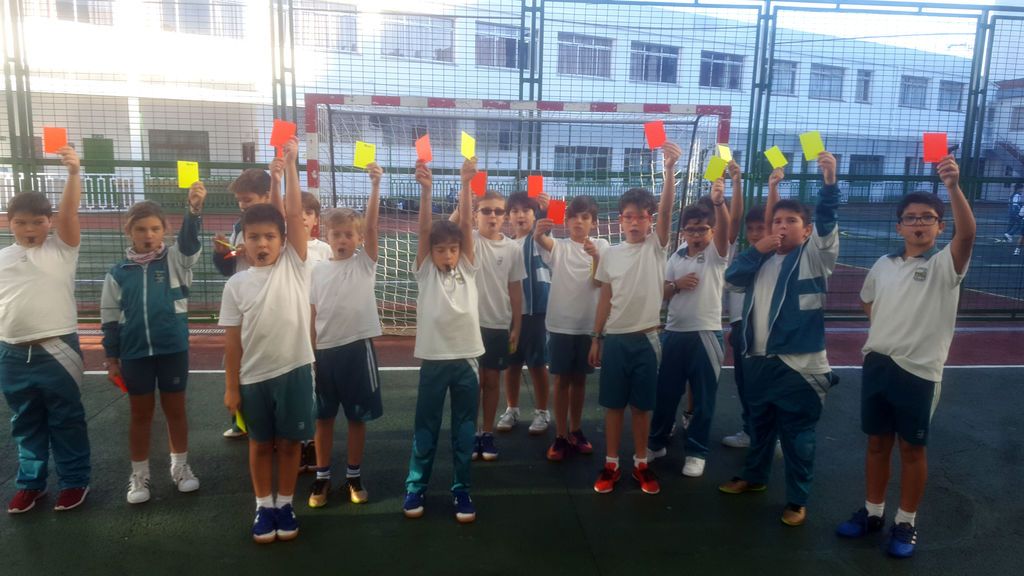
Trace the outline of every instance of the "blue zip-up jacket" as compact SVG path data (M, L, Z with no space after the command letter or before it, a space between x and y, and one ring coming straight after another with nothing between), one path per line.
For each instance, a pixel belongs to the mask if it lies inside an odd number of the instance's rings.
M163 256L145 265L140 265L126 259L112 267L105 277L101 299L102 343L107 357L132 360L151 356L188 351L187 299L192 279L192 267L199 259L201 248L199 237L202 218L186 212L176 243L166 249Z
M551 282L551 275L550 268L544 263L539 250L537 250L534 238L535 231L531 231L523 243L523 251L525 267L528 276L522 282L524 296L522 315L536 315L545 314L547 306Z
M827 185L822 188L814 219L815 230L805 243L785 256L773 294L769 314L770 319L766 355L815 353L825 350L824 309L827 281L837 262L839 248L837 218L840 191L837 185ZM761 254L754 246L737 255L726 271L725 279L728 284L744 291L742 352L746 353L753 341L753 328L750 316L753 305L754 288L761 265L774 254Z

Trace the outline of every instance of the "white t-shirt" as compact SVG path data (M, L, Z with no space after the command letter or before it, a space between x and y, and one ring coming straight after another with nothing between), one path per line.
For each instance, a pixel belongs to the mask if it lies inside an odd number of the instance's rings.
M609 247L600 259L595 275L598 281L611 284L612 294L611 311L605 326L605 332L611 334L621 334L642 331L659 325L661 305L663 300L664 272L667 246L662 246L656 233L650 232L644 242L634 244L625 242Z
M592 280L593 268L593 259L584 249L582 244L567 238L553 239L552 252L540 249L541 258L551 269L552 278L546 317L546 327L549 332L574 335L588 334L593 330L594 320L600 289ZM602 258L609 247L609 241L595 237L592 242Z
M708 330L721 332L722 296L724 285L724 273L728 265L728 252L725 257L719 254L713 241L701 253L693 257L689 256L686 247L679 249L670 256L665 270L665 281L670 282L684 277L691 273L696 273L699 285L693 290L678 291L669 301L666 329L677 332L686 332Z
M333 252L329 244L319 239L310 239L308 242L306 263L311 266L323 261L330 260L333 256Z
M79 248L68 246L55 234L47 238L41 245L29 248L16 244L0 249L0 341L15 344L75 333L77 329L77 309L74 297L74 284Z
M521 244L503 234L499 240L490 240L483 237L475 229L473 233L475 257L479 270L476 279L479 302L479 326L484 328L509 330L512 320L512 314L508 288L510 282L521 281L527 277Z
M221 306L219 325L224 326L240 326L243 350L239 382L243 385L258 383L277 377L294 369L315 362L310 338L309 270L305 262L299 258L290 245L286 243L277 261L271 266L250 267L232 276L225 285Z
M342 346L359 340L382 335L375 294L376 262L361 251L344 260L326 260L314 265L311 275L311 285L310 302L316 309L316 349L320 350Z
M940 382L954 332L960 285L967 272L966 265L962 274L956 273L949 245L927 258L918 257L906 259L901 256L883 256L873 265L866 278L860 294L861 300L872 304L871 322L867 341L863 349L863 353L875 352L889 356L903 369L920 378L933 382Z
M417 309L417 326L414 357L426 360L444 360L476 358L484 354L479 319L479 308L476 277L480 270L479 266L470 263L462 255L454 271L447 273L440 271L428 255L416 272L418 286Z

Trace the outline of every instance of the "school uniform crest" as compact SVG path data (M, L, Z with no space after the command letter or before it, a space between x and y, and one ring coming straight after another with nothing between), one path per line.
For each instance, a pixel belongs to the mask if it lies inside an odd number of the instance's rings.
M926 267L920 267L915 269L913 277L915 281L925 281L927 277L928 272Z
M498 267L502 266L504 258L504 257L499 255L496 262Z
M166 280L166 271L162 270L155 270L154 273L154 283L164 283Z

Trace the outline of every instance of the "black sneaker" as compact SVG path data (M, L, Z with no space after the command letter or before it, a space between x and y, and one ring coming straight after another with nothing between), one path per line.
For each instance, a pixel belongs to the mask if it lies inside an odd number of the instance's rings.
M482 451L481 436L477 435L474 440L474 445L472 454L471 459L474 461L478 460L481 456Z
M308 506L311 508L316 508L325 506L327 504L328 496L330 489L330 480L325 478L317 478L313 483L310 490L310 494L308 500Z
M368 499L368 493L362 486L361 481L361 477L348 477L346 480L346 488L351 502L355 504L360 504L365 503Z
M301 448L299 470L300 473L315 471L317 467L317 461L314 441L310 441L303 444Z

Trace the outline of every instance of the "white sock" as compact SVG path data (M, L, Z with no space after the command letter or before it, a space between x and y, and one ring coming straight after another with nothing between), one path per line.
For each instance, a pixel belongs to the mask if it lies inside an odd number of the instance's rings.
M137 475L144 476L149 476L150 474L149 463L148 459L141 461L131 461L132 473Z
M617 457L613 457L607 456L606 459L606 465L610 464L613 465L614 470L619 468L619 458Z
M916 516L916 512L911 513L905 511L900 507L893 522L898 525L902 523L907 523L914 527L915 524Z
M187 464L188 451L180 453L170 453L171 467L174 468Z
M293 495L287 495L277 494L275 501L275 508L282 508L286 505L292 504L293 499Z
M646 456L642 457L642 458L636 455L635 454L633 458L634 462L634 467L638 468L640 464L647 465L648 463L648 459Z
M520 414L520 410L519 407L516 407L508 406L506 411L510 411L518 415Z
M274 508L274 499L272 495L269 495L264 497L256 497L256 504L257 508Z
M872 503L869 501L865 501L865 507L867 511L869 516L882 517L884 514L885 503L883 502L878 504Z

